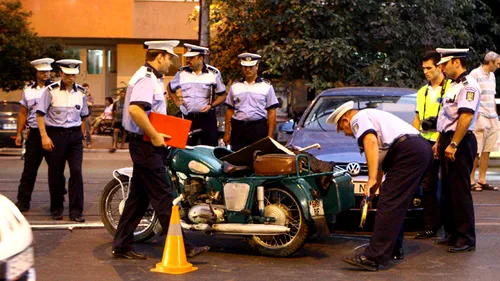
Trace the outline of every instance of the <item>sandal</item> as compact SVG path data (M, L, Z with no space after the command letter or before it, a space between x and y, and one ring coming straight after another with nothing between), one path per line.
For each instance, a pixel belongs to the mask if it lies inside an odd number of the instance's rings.
M471 183L471 191L475 191L480 192L482 191L482 189L480 185L477 184L479 183Z
M483 190L498 191L498 187L496 187L492 186L487 183L481 184L483 183L477 182L477 185L475 186L478 186Z
M341 259L345 262L369 271L378 271L379 267L379 266L378 262L373 261L369 260L363 255L355 255L357 256L348 257L344 257Z

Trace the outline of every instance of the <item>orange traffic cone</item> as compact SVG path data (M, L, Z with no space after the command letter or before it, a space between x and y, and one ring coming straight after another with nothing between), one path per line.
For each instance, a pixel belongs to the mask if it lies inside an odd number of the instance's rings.
M156 268L150 270L154 272L174 274L182 274L194 271L199 268L193 266L191 263L187 262L186 255L180 221L179 206L173 206L169 227L163 254L162 261L156 264Z

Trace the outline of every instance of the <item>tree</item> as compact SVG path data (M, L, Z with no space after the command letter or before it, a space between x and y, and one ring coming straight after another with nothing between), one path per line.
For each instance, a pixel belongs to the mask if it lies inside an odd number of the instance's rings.
M424 79L420 66L422 54L426 51L438 47L471 47L474 59L487 46L494 46L492 34L478 32L479 24L491 22L491 9L483 1L467 0L458 1L450 0L378 1L372 0L253 0L214 0L212 7L212 26L216 26L217 32L211 43L213 64L219 68L228 78L232 79L240 75L237 55L244 51L260 53L264 58L261 69L264 75L289 80L300 78L308 80L312 89L320 90L332 87L337 83L347 85L417 87L423 83ZM492 24L491 29L498 30L498 24Z
M29 26L29 20L31 13L23 10L22 5L20 1L0 1L0 88L6 91L10 91L24 88L25 82L34 79L35 69L28 63L32 60L44 57L53 57L55 58L62 57L63 51L63 47L59 41L55 41L49 42L45 39L37 37L37 35Z

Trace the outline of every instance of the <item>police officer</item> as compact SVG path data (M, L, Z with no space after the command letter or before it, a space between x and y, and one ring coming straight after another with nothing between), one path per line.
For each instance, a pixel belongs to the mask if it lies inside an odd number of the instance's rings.
M391 257L404 222L405 215L414 194L432 160L432 152L431 147L427 141L419 135L419 131L401 119L387 112L375 109L354 110L354 102L350 101L338 107L328 118L326 122L337 125L337 131L342 131L348 136L352 136L357 139L358 146L364 151L368 167L368 179L365 190L365 195L374 194L381 184L382 174L379 170L386 172L385 180L380 190L378 205L372 236L369 245L362 254L351 257L344 257L343 261L370 271L377 271L379 264L386 265Z
M123 125L130 135L129 149L133 164L133 174L129 193L113 242L113 256L117 258L136 259L146 259L145 255L136 252L133 247L133 233L147 209L150 203L159 219L164 232L168 231L171 213L173 197L171 188L167 180L164 159L166 153L164 140L171 137L157 132L150 122L148 116L149 112L157 112L166 115L166 104L164 96L165 90L163 79L163 75L167 72L172 60L176 55L173 48L178 45L179 41L150 41L144 43L149 47L146 56L146 62L132 77L128 84L123 113ZM208 247L190 248L187 244L187 256L192 256L208 250ZM151 137L151 142L143 141L144 133Z
M84 200L82 172L83 147L82 143L84 127L82 123L88 115L88 109L85 90L82 86L75 83L76 76L79 72L79 67L82 62L78 60L64 59L56 62L61 70L61 81L50 84L43 91L37 109L37 121L41 137L43 149L47 150L48 164L48 172L49 188L51 200L50 210L53 220L62 220L65 185L64 178L64 170L67 161L70 169L70 176L68 189L69 195L69 214L70 220L81 223L85 221L83 216Z
M480 89L476 80L466 73L466 60L468 49L445 49L439 48L435 50L443 56L439 62L446 76L453 81L443 100L443 106L438 116L437 129L440 133L439 139L433 147L434 154L439 154L441 161L442 179L440 204L442 219L446 234L445 239L437 240L435 244L448 245L448 252L456 253L474 250L476 244L474 211L471 190L470 176L475 156L477 152L477 142L473 132L478 111L480 96Z
M22 136L22 132L27 124L29 128L29 134L26 143L26 149L24 167L19 185L16 205L22 212L30 210L30 205L31 197L34 187L39 167L45 154L42 145L36 119L36 107L40 99L42 90L44 87L52 83L50 79L50 73L52 69L51 64L55 60L50 58L42 58L30 62L32 66L36 69L36 80L25 87L22 93L21 108L18 117L18 123L17 134L15 142L17 146L21 146Z
M223 103L226 96L226 88L222 81L219 70L214 67L204 63L204 57L209 54L208 48L198 46L190 44L184 44L186 51L184 55L188 64L181 68L170 82L168 86L170 97L181 110L186 119L192 120L191 130L202 129L202 133L192 135L188 141L188 145L197 145L200 139L202 145L217 146L218 142L217 129L217 123L215 107ZM178 95L182 95L182 100L178 99Z
M423 71L428 83L419 89L417 95L416 114L413 123L413 125L429 143L433 147L439 135L436 129L437 116L441 108L441 101L446 91L450 88L451 80L445 78L441 70L437 65L441 57L439 53L435 51L430 51L424 54L422 61L422 65ZM437 195L438 190L439 168L439 159L436 157L426 174L422 182L423 194L423 198L422 203L424 211L424 226L425 230L417 233L415 239L424 239L436 236L438 230L442 225L439 215L439 205Z
M250 53L242 53L238 57L242 66L242 70L244 77L232 84L225 102L227 106L225 121L225 129L224 142L231 145L231 150L236 151L257 141L268 136L272 138L276 124L276 108L280 106L271 83L258 76L258 66L262 56Z

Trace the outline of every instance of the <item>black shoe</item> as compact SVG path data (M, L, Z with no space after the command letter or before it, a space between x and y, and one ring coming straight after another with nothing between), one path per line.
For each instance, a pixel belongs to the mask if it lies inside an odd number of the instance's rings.
M186 253L187 257L191 257L190 258L198 255L202 253L206 252L211 248L208 246L202 246L200 247L195 247L188 249L186 249Z
M368 260L364 255L355 255L357 256L350 257L346 257L342 258L343 261L352 265L357 266L366 270L371 271L378 271L379 266L378 262Z
M52 214L52 219L55 220L62 220L63 218L62 214Z
M85 218L83 216L79 216L77 217L70 217L70 220L73 221L80 223L81 223L85 222Z
M434 237L438 236L437 235L437 233L432 230L425 230L427 231L418 232L415 236L414 238L417 239L426 239Z
M391 255L394 260L403 260L404 258L404 252L403 248L397 248L399 249L394 249L392 255Z
M450 237L446 237L446 238L434 240L434 244L439 245L452 246L456 243L456 239L454 239Z
M15 205L16 205L18 209L22 212L28 212L30 209L30 203L26 203L21 201L17 201Z
M143 260L147 259L147 256L143 254L133 251L135 250L132 250L128 251L112 251L112 254L114 258L122 258L134 260Z
M448 252L453 253L469 252L470 251L475 250L475 246L468 245L458 246L460 245L456 245L448 248Z

